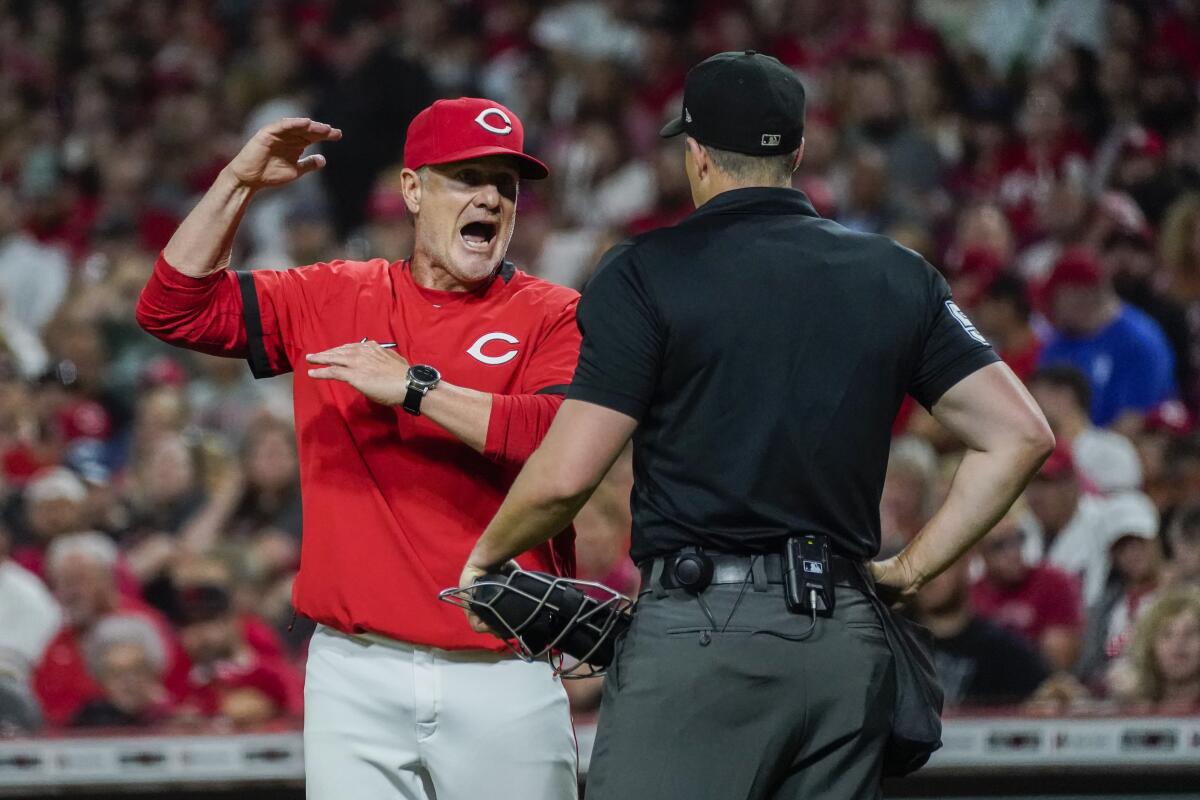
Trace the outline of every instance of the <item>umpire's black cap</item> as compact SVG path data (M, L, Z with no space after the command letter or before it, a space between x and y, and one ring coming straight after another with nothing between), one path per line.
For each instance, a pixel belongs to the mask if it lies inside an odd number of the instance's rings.
M795 73L775 58L750 50L716 54L694 66L688 73L685 81L682 114L662 128L660 135L667 138L685 132L700 143L720 149L756 156L786 154L798 148L802 139L805 102L805 91Z

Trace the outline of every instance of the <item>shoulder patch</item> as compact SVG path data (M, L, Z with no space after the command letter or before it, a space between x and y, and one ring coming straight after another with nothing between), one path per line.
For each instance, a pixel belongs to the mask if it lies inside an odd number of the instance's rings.
M959 323L966 333L978 342L986 346L990 346L990 344L953 300L946 300L945 305L947 309Z

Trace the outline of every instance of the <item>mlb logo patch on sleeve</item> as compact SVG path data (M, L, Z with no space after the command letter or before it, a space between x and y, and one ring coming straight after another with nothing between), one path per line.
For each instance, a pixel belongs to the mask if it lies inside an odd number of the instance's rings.
M982 334L977 329L961 309L951 300L946 300L945 306L963 328L967 334L980 343L984 345L990 344Z

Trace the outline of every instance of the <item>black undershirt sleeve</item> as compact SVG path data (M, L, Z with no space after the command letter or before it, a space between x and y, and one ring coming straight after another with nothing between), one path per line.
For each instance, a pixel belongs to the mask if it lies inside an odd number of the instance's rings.
M247 337L248 361L252 374L256 378L270 377L280 374L271 367L264 341L262 319L254 277L250 271L237 271L236 274L243 303L243 314Z

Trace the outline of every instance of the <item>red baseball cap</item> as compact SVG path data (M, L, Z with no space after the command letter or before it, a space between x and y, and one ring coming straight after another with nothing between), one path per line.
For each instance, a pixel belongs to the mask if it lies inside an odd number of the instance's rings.
M1104 282L1104 274L1100 265L1091 252L1082 247L1074 247L1065 251L1059 258L1041 289L1041 301L1047 308L1053 303L1055 291L1064 286L1098 286Z
M451 100L439 100L420 112L409 125L404 152L404 167L415 170L424 166L450 163L497 155L511 156L515 159L520 177L535 180L547 177L549 169L541 161L523 152L524 136L522 123L514 113L501 104L487 99L463 97Z

